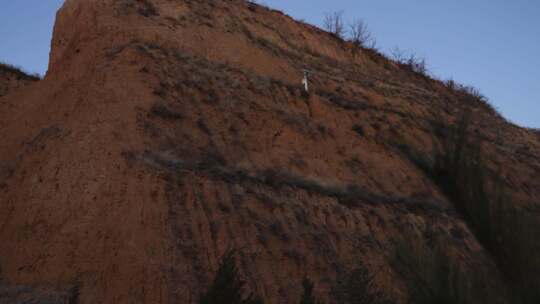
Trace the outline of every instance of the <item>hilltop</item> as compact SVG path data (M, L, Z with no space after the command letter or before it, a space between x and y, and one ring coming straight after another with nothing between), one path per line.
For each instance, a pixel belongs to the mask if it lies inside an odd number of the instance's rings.
M94 0L67 0L57 15L48 72L44 79L0 98L0 286L6 301L36 300L66 303L194 303L209 288L223 256L232 248L248 290L262 297L266 303L299 303L304 277L314 282L316 297L328 303L346 303L364 286L359 278L374 276L369 288L382 293L393 303L407 303L422 296L435 301L463 292L469 303L512 303L519 293L537 300L538 280L533 279L538 262L536 235L540 185L540 140L537 133L508 123L474 90L452 83L442 83L367 48L358 49L334 35L270 9L246 1ZM310 93L302 92L302 69L312 70Z
M0 97L6 95L19 88L39 80L39 77L34 75L30 75L19 69L8 64L0 63Z

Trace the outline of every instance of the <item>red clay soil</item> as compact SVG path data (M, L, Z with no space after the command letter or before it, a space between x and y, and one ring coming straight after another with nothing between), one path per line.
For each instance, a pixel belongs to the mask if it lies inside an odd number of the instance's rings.
M67 0L57 16L48 73L43 80L0 99L0 280L13 294L13 288L56 291L64 302L75 289L80 303L194 303L208 286L222 256L228 249L237 249L239 266L250 290L262 296L268 304L299 302L303 277L310 277L316 284L316 295L328 303L336 303L331 292L340 276L353 270L363 261L376 275L377 284L400 303L408 297L404 283L389 265L393 238L405 229L421 235L442 230L465 267L486 273L487 285L506 293L494 263L433 181L397 147L398 142L431 156L434 120L447 127L457 119L463 102L439 83L405 71L393 63L365 49L354 56L349 46L319 29L295 21L280 13L241 1L101 0ZM540 144L534 132L511 125L486 107L473 105L473 129L494 164L500 164L515 201L529 203L540 196ZM301 93L302 68L314 70L310 97Z

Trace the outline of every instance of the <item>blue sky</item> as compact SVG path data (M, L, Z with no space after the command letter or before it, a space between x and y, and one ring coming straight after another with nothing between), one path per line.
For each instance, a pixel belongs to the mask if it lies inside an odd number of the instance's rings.
M62 0L3 0L1 5L0 14L0 57L0 61L12 64L23 68L28 72L44 74L47 69L49 57L50 44L56 11L60 8L64 1Z
M423 0L301 0L263 0L267 5L283 11L297 19L320 25L325 12L343 10L347 21L362 17L369 25L381 50L387 52L396 45L426 58L432 73L441 78L452 78L459 82L477 86L507 118L520 125L540 128L540 0L463 0L445 1ZM51 36L55 13L62 4L63 0L9 0L4 2L0 11L0 60L23 67L26 71L44 73L47 67Z

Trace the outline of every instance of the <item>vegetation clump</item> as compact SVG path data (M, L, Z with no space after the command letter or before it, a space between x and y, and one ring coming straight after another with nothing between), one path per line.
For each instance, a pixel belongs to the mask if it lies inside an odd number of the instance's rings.
M303 294L301 299L300 304L321 304L322 302L316 300L316 298L313 291L314 291L314 285L312 281L306 278L305 278L302 283L303 289Z
M412 52L406 52L397 47L395 47L391 52L391 56L398 65L406 70L413 72L426 77L429 77L428 67L425 58L420 57L416 54Z
M407 232L395 241L395 246L391 261L393 268L404 280L409 291L410 303L419 304L430 304L434 303L445 304L488 303L495 303L500 301L491 301L497 298L494 292L486 289L481 283L484 278L479 274L464 271L462 266L451 256L448 244L444 242L441 236L435 236L430 244L421 238Z
M343 20L343 11L338 11L334 12L325 14L323 25L324 29L326 30L339 39L344 39L346 32L345 28L345 24Z
M157 9L155 5L149 0L138 0L136 1L142 5L142 7L138 9L138 13L145 17L158 16L159 14Z
M29 74L22 70L22 69L6 63L0 62L0 74L7 74L7 73L15 75L21 79L25 79L32 80L36 81L41 79L41 77L38 73L33 74Z
M469 114L464 114L450 130L444 134L442 141L442 148L435 152L435 163L431 166L422 166L455 205L457 211L461 214L480 242L491 252L505 276L514 293L516 303L540 303L540 238L540 217L533 210L529 210L526 206L537 206L531 203L524 207L513 202L510 194L506 191L505 180L500 170L490 170L486 163L485 154L478 139L472 139L469 131L471 120Z
M208 289L200 298L199 304L262 304L264 303L261 298L252 294L246 295L245 288L246 282L240 275L236 264L235 253L234 251L229 251L222 259L218 270L212 283Z
M376 45L376 41L369 29L368 25L363 19L358 19L353 22L349 24L349 28L350 40L356 48L364 47L374 49Z
M377 286L375 282L375 274L371 273L363 262L360 262L357 268L348 274L340 278L338 276L338 283L333 293L337 303L342 304L387 304L391 302L388 296L383 293Z

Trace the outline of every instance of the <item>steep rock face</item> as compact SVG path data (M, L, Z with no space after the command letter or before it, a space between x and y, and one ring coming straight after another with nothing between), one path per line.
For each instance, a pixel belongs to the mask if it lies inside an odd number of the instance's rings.
M437 186L397 147L403 143L428 156L432 151L433 120L445 127L458 119L461 101L440 84L415 76L371 52L363 51L353 56L349 48L328 34L276 12L243 1L101 0L67 0L57 16L48 75L39 84L0 100L0 203L0 280L14 286L33 286L66 292L77 286L79 303L195 303L216 270L221 256L229 249L238 249L238 263L251 288L270 303L292 303L299 300L302 279L307 276L316 282L316 293L330 304L336 302L331 293L340 277L352 271L362 260L377 273L377 283L400 302L407 298L403 284L388 264L393 238L406 228L424 236L439 230L451 241L452 249L467 267L486 273L488 289L499 289L503 302L505 291L494 264ZM504 175L518 201L529 202L540 196L539 141L532 132L511 125L481 105L474 106L474 130L494 159L503 165ZM314 70L311 95L303 95L299 85L303 67Z

